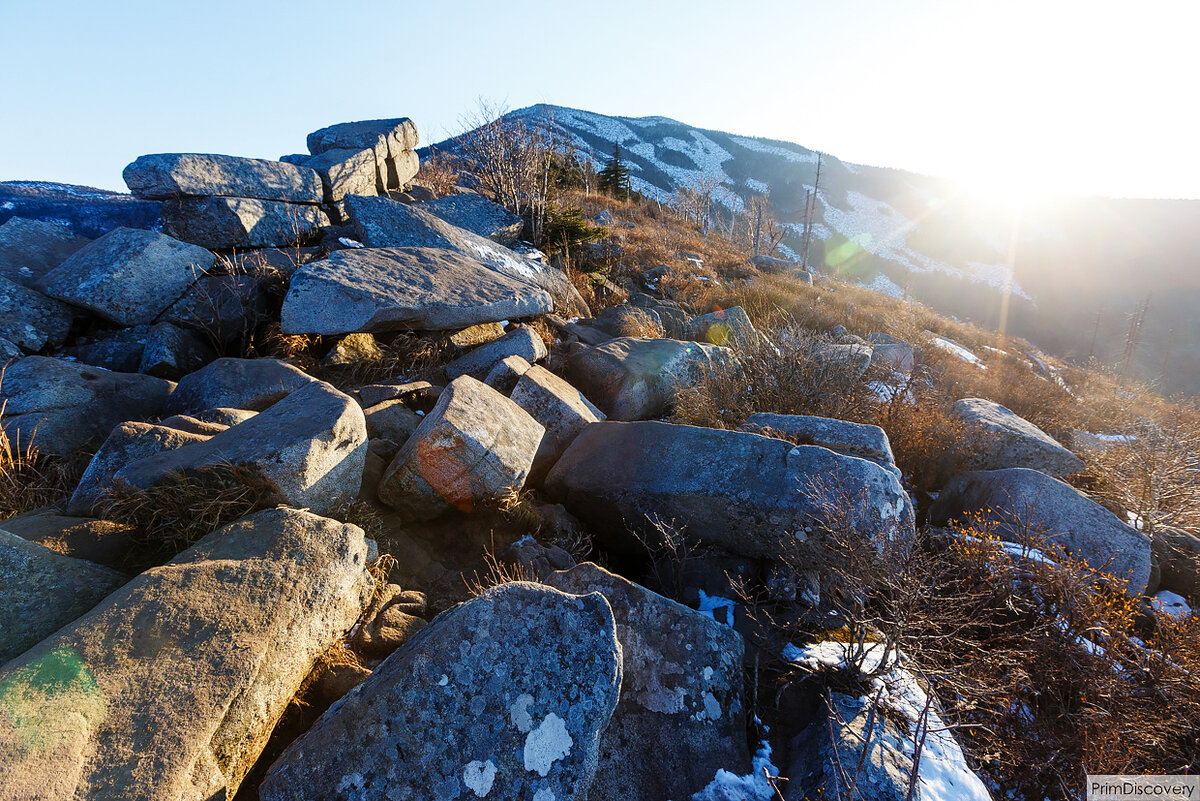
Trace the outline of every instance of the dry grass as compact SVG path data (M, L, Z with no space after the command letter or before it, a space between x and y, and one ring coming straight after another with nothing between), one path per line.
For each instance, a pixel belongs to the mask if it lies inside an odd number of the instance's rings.
M0 427L0 520L40 508L61 505L72 492L86 467L85 459L54 458L40 454L34 443L37 435L22 443ZM0 401L0 418L2 418L6 404Z
M98 504L99 517L132 527L129 535L138 547L131 559L143 564L153 564L168 560L214 530L277 501L275 490L254 471L242 467L224 466L200 469L186 474L171 474L151 489L142 489L118 481Z

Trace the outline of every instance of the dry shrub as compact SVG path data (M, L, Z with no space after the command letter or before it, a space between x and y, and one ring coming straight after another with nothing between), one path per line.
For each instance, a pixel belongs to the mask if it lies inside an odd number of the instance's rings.
M35 445L36 434L23 444L0 426L0 520L39 508L60 504L71 494L86 466L86 460L52 457L40 454ZM6 404L0 401L0 418L2 418Z
M283 333L279 324L275 322L266 325L252 335L247 344L247 358L260 357L302 362L308 360L315 360L313 353L320 343L320 337L315 335L299 334L288 335Z
M815 353L827 341L799 327L790 326L773 332L778 344L762 340L757 345L741 350L737 363L719 366L702 374L696 382L678 393L674 414L675 422L718 428L736 428L755 412L814 415L853 420L871 419L877 400L849 360L816 358Z
M415 180L416 183L430 190L438 198L453 194L458 184L459 176L454 159L438 151L434 148L429 155L421 161L420 168Z
M650 314L647 310L635 307L631 307L619 317L616 327L616 335L622 337L660 338L664 336L664 332L662 324Z
M444 338L424 337L412 332L400 332L391 336L390 340L377 340L380 356L342 365L324 365L313 356L306 359L296 359L297 365L311 374L343 390L365 385L400 380L428 380L440 382L442 368L463 352Z
M495 553L494 543L484 550L484 572L473 571L471 577L463 576L463 580L470 597L475 597L493 587L512 582L525 582L540 583L534 571L514 562L503 561Z
M146 490L118 481L105 494L98 506L99 517L133 527L128 536L139 546L133 560L151 564L169 559L216 529L275 502L278 498L275 489L252 469L235 466L218 466L167 475L161 482Z

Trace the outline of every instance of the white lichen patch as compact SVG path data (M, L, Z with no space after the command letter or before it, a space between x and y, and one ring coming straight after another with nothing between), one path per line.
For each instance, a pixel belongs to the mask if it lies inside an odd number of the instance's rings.
M544 787L537 791L534 796L533 801L556 801L556 797L553 791L549 788Z
M492 788L497 771L495 764L490 760L483 762L475 760L463 767L463 783L479 798L486 797Z
M529 732L525 742L523 756L526 770L533 771L544 777L548 774L554 762L567 756L573 744L573 740L566 728L565 722L555 713L551 711L535 729Z
M447 674L442 674L438 682L438 686L446 686L449 682L449 678Z
M520 695L510 707L509 712L511 723L522 733L527 733L531 730L533 723L532 718L528 710L529 706L534 702L534 697L526 693Z
M706 692L703 695L703 700L705 715L709 720L716 720L720 718L722 713L721 707L715 696L712 693Z

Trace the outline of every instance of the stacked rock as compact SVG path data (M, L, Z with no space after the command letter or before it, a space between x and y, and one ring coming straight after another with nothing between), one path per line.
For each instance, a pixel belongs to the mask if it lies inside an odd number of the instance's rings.
M419 142L418 132L414 123L408 117L341 123L324 128L307 135L308 156L301 154L285 156L281 160L315 170L322 179L325 202L335 216L344 219L342 202L347 195L374 196L407 189L418 172L419 162L415 149Z
M177 153L144 155L126 167L122 175L134 196L165 201L161 216L164 232L182 241L214 249L288 246L305 240L330 222L320 204L324 198L321 176L313 169L280 162L221 155Z

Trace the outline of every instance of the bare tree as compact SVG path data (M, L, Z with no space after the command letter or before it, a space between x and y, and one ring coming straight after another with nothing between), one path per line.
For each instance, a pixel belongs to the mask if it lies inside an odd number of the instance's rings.
M818 153L817 165L813 189L806 196L805 212L803 230L802 267L807 270L808 264L809 248L811 243L820 183L820 178L823 159L823 153Z

